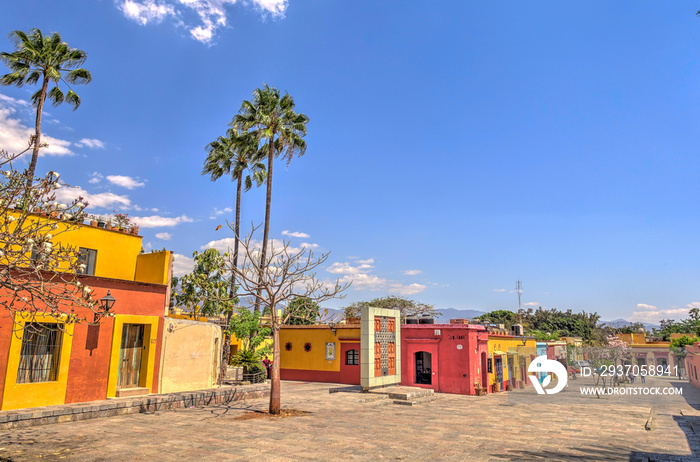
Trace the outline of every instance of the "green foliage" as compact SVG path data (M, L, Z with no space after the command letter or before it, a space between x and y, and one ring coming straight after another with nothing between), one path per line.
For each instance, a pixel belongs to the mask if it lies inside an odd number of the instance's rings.
M247 350L256 351L262 343L271 333L271 329L266 327L262 327L261 322L262 315L258 312L253 312L244 308L239 307L235 315L231 317L227 333L232 334L234 337L242 342L243 349ZM267 351L262 350L263 354Z
M512 311L506 310L494 310L478 317L481 322L497 324L504 324L506 329L510 329L512 325L517 323L518 319L518 315Z
M668 319L662 320L660 323L660 329L653 329L653 334L658 337L660 337L665 341L669 341L671 334L675 333L688 334L691 336L700 336L700 319L697 318L698 312L695 308L689 311L689 318L679 321Z
M612 332L619 333L634 334L639 333L639 329L646 331L644 324L640 322L636 322L638 323L633 323L627 326L614 328L611 328Z
M529 336L534 336L536 340L541 342L546 341L555 341L560 339L558 332L550 333L544 332L537 330L530 330L528 333Z
M83 64L87 56L84 51L69 47L67 43L63 42L59 33L44 36L39 28L34 28L28 34L20 30L13 31L10 35L15 44L15 51L11 53L4 52L0 53L0 58L12 72L1 77L0 83L4 85L14 85L20 87L26 84L32 85L41 80L45 82L53 82L55 86L47 94L55 107L66 101L76 109L80 104L80 99L70 87L65 95L58 86L59 81L69 84L88 84L91 80L91 75L89 71L77 67ZM33 103L37 105L42 96L42 89L31 97Z
M700 338L686 336L684 335L671 341L670 349L673 354L678 357L686 357L686 346L692 345L696 342L700 342Z
M370 301L364 301L356 302L344 308L346 317L356 317L360 316L361 308L365 306L372 307L399 310L402 321L405 320L406 316L411 316L427 314L432 317L436 317L440 315L433 305L426 304L407 299L403 297L395 296L385 296L387 297L376 298Z
M192 310L194 314L215 315L229 312L233 310L237 299L229 297L230 285L225 274L225 259L217 249L208 249L203 252L194 252L195 266L193 272L178 279L180 291L174 295L176 304L183 305Z
M251 370L260 364L261 358L259 354L252 350L242 349L244 350L239 350L236 354L231 357L231 364L236 367L241 367L244 369L244 373L253 373L257 371Z
M582 337L583 341L600 340L595 338L595 331L598 330L597 324L600 320L600 316L596 313L587 313L583 311L579 313L574 313L571 309L564 312L554 309L545 310L540 307L534 313L530 310L523 313L523 324L528 331L556 332L561 336L567 336Z
M287 320L285 324L292 325L313 325L317 323L320 315L320 305L307 297L294 297L284 310L282 317L283 320Z

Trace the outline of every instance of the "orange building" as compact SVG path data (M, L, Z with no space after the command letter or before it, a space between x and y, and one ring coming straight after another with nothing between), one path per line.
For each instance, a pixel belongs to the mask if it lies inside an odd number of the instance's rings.
M170 251L140 254L142 236L88 225L78 225L76 229L64 233L54 240L55 245L71 245L87 256L85 273L77 276L81 284L92 289L98 300L109 294L116 300L111 311L115 316L102 318L99 324L91 325L66 323L64 318L49 313L30 315L18 311L13 320L6 315L0 316L0 409L5 410L98 400L119 396L159 392L159 374L163 323L169 297L172 255ZM77 306L76 311L92 320L92 312Z

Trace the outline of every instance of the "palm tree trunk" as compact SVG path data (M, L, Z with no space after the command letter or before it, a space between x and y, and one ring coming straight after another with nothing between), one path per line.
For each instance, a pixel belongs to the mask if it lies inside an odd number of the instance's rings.
M266 208L264 226L264 231L261 254L260 265L259 283L261 284L265 265L269 233L272 185L274 150L274 133L269 140L268 164L267 173L267 183ZM258 295L255 302L254 312L259 312L260 308L259 296L263 288L258 288ZM274 318L274 312L272 314Z
M41 127L43 107L46 98L48 85L49 81L48 77L44 74L40 98L38 102L35 126L35 137L33 145L32 157L27 172L27 187L31 186L33 182L41 141Z
M242 177L243 173L242 170L238 173L236 193L235 214L235 221L234 225L235 235L233 262L234 267L237 268L239 247L240 215L241 192L242 184ZM226 375L228 365L230 361L231 351L231 334L226 332L224 339L222 362L220 374L220 382L222 385ZM235 270L231 275L231 279L229 297L233 298L236 292L235 283ZM229 328L232 315L232 311L226 312L226 328Z

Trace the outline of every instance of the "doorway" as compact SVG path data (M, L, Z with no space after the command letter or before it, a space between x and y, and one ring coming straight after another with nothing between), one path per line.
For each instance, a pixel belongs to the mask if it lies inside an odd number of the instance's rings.
M141 324L124 324L122 332L117 388L132 388L140 386L140 376L144 344L143 341L144 337L145 325Z
M432 385L432 356L430 352L421 351L414 354L415 362L415 383L419 384Z
M502 356L499 355L495 357L495 359L496 379L498 383L502 385L503 383L503 361Z

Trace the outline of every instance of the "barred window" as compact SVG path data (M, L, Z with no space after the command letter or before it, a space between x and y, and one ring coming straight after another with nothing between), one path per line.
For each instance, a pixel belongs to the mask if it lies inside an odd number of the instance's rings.
M351 349L346 352L346 365L359 365L359 351L355 349Z
M56 381L58 375L62 337L62 332L58 323L40 323L35 322L25 324L21 348L19 365L17 375L17 383L32 383Z

